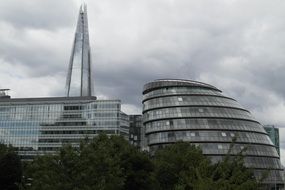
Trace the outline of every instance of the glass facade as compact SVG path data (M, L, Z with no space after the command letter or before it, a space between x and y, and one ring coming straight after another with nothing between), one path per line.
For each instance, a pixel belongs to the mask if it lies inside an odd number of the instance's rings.
M92 91L93 85L92 87L91 68L91 59L90 52L89 37L88 26L87 9L86 5L82 5L80 9L74 40L69 66L66 84L66 91L68 97L77 96L92 96Z
M63 144L68 143L72 144L74 146L78 146L81 140L87 137L91 138L100 133L124 135L127 140L129 127L128 116L121 111L121 104L120 100L96 100L96 97L58 97L53 98L38 98L16 99L0 99L0 141L6 144L10 144L18 149L20 155L23 159L27 159L31 158L35 155L40 154L52 153L58 150Z
M181 140L191 142L202 148L204 154L208 156L215 162L220 160L229 152L230 145L235 138L235 142L231 154L237 154L245 149L245 166L253 168L256 176L260 176L265 170L270 170L269 175L264 183L269 185L276 184L280 187L283 187L282 167L279 159L279 155L264 128L253 117L249 111L245 109L235 100L229 97L224 96L220 90L213 86L195 81L185 80L168 79L164 80L158 80L149 83L144 86L143 97L143 123L145 129L147 144L152 152L171 143Z
M276 147L276 149L279 155L280 155L280 148L279 133L279 128L277 128L273 125L265 125L263 126L265 130L268 134L272 142Z
M129 137L129 142L135 146L137 146L139 148L143 149L145 145L144 146L145 139L144 137L145 133L144 128L142 122L142 115L131 115L129 116L130 120Z

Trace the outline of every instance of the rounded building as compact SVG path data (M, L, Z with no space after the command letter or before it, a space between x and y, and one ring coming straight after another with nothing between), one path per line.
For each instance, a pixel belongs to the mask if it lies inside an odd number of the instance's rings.
M280 163L279 156L273 144L265 131L259 122L255 120L249 111L245 109L235 100L222 94L222 91L211 85L195 81L188 80L168 79L163 79L148 83L144 86L143 93L143 122L148 145L151 151L155 151L156 149L177 141L188 141L201 147L204 154L208 156L215 162L220 160L226 155L234 137L236 141L231 154L236 154L245 148L248 148L245 152L245 165L250 168L253 168L256 176L260 176L264 171L270 169L270 173L265 183L274 185L283 186L282 167Z

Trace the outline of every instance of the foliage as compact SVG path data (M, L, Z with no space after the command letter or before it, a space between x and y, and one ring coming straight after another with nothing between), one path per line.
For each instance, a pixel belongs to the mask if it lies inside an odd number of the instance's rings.
M232 144L232 146L229 151L229 152L224 158L223 160L214 165L214 169L211 176L212 181L214 181L214 185L216 189L223 190L243 190L258 189L258 184L255 178L252 170L245 167L244 164L244 157L242 154L246 149L242 150L238 155L232 156L230 153L234 144Z
M18 156L14 151L14 150L11 146L7 146L3 144L0 144L0 189L3 190L16 190L21 182L22 174L22 169L21 162Z
M238 155L231 156L231 152L234 142L231 146L227 155L219 162L213 165L202 153L200 148L185 142L179 142L157 151L154 157L156 166L155 175L159 183L160 189L190 190L194 189L201 190L233 190L231 189L237 190L241 189L246 190L254 190L258 188L258 184L254 176L252 171L244 166L244 158L243 153L246 149L242 150Z
M217 163L213 164L208 157L204 156L200 148L187 142L178 142L160 149L151 157L146 153L138 150L121 137L115 136L100 135L91 141L87 139L81 143L80 147L75 148L68 145L63 147L58 154L54 155L42 156L37 157L30 165L27 172L32 180L31 186L27 188L33 190L39 189L44 190L110 190L116 189L137 190L159 189L166 190L223 190L240 189L249 190L258 188L258 184L251 170L244 167L243 157L243 150L236 156L231 156L232 145L228 154L224 159Z
M35 189L48 190L52 189L57 190L79 190L104 189L109 190L116 189L151 189L154 181L152 175L154 167L151 161L146 153L141 152L131 145L125 140L122 137L116 136L99 135L90 142L86 140L82 142L79 148L74 148L69 145L62 148L58 155L50 156L41 156L34 160L29 169L30 176L33 180L30 189Z
M154 157L154 161L156 166L155 175L161 189L169 190L178 189L193 189L193 184L197 179L195 172L195 170L199 169L206 164L208 166L210 162L202 153L201 149L196 147L188 143L182 142L178 142L178 143L171 145L157 151Z

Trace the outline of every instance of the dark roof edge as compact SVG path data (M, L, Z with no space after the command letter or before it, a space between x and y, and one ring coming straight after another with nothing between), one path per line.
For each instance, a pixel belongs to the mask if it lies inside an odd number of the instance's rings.
M157 79L153 81L146 83L143 88L143 94L145 94L153 90L154 90L167 87L173 87L186 86L199 87L211 89L216 91L223 92L217 88L216 87L209 84L197 81L184 79Z
M95 96L83 96L81 97L46 97L28 98L18 98L4 99L0 99L0 103L23 103L42 102L46 102L50 101L51 102L56 101L54 102L61 101L92 101L97 100L97 97ZM120 101L122 100L116 99L112 99L111 101ZM99 100L102 101L109 101L111 100Z

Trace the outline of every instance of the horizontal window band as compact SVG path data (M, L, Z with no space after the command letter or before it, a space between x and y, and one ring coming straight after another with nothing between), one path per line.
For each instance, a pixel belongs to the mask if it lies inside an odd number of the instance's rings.
M246 130L240 130L224 129L207 128L198 128L194 129L188 128L184 128L186 129L171 129L155 131L147 132L147 129L145 133L147 135L152 134L164 132L169 132L186 131L196 131L194 132L201 131L209 131L224 132L224 131L229 132L248 132L252 133L263 134L268 136L269 135L265 132L254 131Z
M182 141L182 142L187 142L192 144L199 143L216 143L225 144L229 144L233 143L232 141L194 141L196 142L188 141ZM181 141L182 140L177 140L179 141L172 141L164 142L148 143L148 147L149 146L162 145L173 144L179 142L181 142ZM235 144L243 144L248 145L246 144L255 145L260 145L274 147L275 149L275 146L270 144L259 143L245 142L234 142L234 145Z
M151 111L167 108L176 108L183 107L183 108L187 107L192 108L192 107L203 108L207 107L208 108L227 108L232 109L239 110L247 112L251 114L250 111L247 110L242 108L234 107L227 106L211 105L172 105L174 106L170 105L172 106L163 106L149 109L145 110L143 110L143 114L145 114L149 111Z
M175 96L173 97L177 96L179 97L182 96L202 96L217 97L223 98L235 101L236 102L238 102L234 99L226 96L220 95L216 95L212 94L214 95L208 94L198 94L198 93L196 94L178 93L176 94L165 94L157 96L150 97L145 99L143 99L142 103L143 103L149 100L154 99L165 97L171 97Z
M206 116L202 117L172 117L164 118L154 119L148 120L143 122L144 125L150 122L157 121L165 120L176 119L225 119L232 120L247 121L256 122L254 123L261 124L258 121L249 119L238 118L226 117L207 117L209 116L205 117Z

